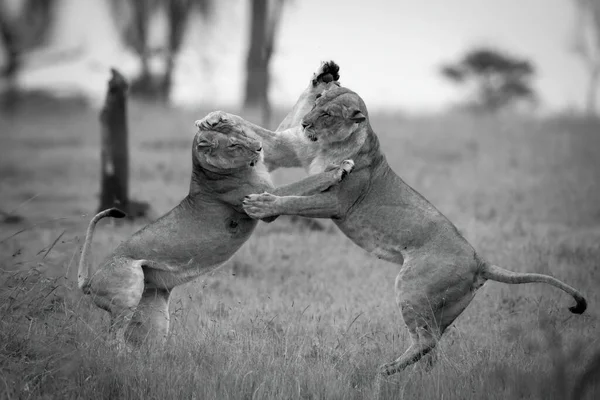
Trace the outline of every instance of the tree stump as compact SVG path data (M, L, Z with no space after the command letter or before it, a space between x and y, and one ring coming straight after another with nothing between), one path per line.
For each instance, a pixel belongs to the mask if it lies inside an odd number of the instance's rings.
M149 203L132 201L128 198L129 178L129 160L127 114L127 99L128 83L120 72L111 67L111 77L108 83L108 88L104 106L100 113L101 133L101 175L100 204L97 212L113 207L117 207L128 214L128 218L132 219L145 216L149 208Z

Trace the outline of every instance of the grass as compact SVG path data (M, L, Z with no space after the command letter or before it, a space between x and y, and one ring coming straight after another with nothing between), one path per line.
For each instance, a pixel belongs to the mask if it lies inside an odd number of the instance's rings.
M322 232L305 231L282 220L260 225L245 246L221 269L175 290L171 303L172 333L166 348L119 354L104 343L109 319L76 289L76 265L85 228L98 203L99 171L99 125L93 111L52 110L0 118L0 210L24 216L24 223L0 226L0 398L263 399L446 399L567 398L582 387L583 398L599 398L600 330L598 303L600 244L600 137L597 123L559 117L545 121L517 118L473 118L457 115L422 118L372 114L372 123L394 170L444 212L479 251L492 261L513 270L548 273L583 291L590 305L584 316L573 316L567 309L573 299L548 285L510 285L488 282L437 346L438 361L429 372L417 365L387 379L376 378L376 367L401 355L409 341L394 302L393 282L399 267L371 257L335 229ZM130 111L131 197L151 203L155 217L169 210L187 193L193 121L209 111L186 112L133 103ZM145 222L123 225L101 221L92 248L97 262ZM289 170L274 173L279 184L303 177L303 171Z

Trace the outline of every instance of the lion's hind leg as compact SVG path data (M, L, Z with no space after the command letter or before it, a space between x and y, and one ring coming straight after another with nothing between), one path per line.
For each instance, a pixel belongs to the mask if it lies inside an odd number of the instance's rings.
M421 364L423 372L427 373L431 372L431 371L438 361L439 357L439 351L437 347L432 349L429 352L423 356L419 364Z
M138 346L144 343L155 345L159 345L165 342L169 329L169 301L170 291L165 289L145 288L138 306L126 331L125 336L128 342Z
M434 309L424 294L420 291L414 292L409 289L402 293L400 284L402 273L400 273L396 281L396 288L397 302L401 312L403 320L409 331L411 339L411 344L407 350L398 358L392 362L380 366L379 371L380 374L391 375L402 370L418 361L433 350L437 344L443 331L436 321Z
M473 298L477 289L482 284L476 279L476 267L468 263L469 260L461 260L449 263L441 260L436 256L427 255L419 258L411 263L406 263L396 278L396 295L403 319L411 335L412 343L402 356L390 363L383 365L380 369L380 373L391 374L397 372L418 361L427 354L427 363L433 366L436 356L428 356L436 346L443 333L465 309Z
M404 369L412 364L417 362L424 356L434 349L440 337L434 333L430 326L424 326L411 330L409 327L412 343L409 347L399 358L392 362L382 365L379 369L379 373L387 375L391 375Z
M98 270L90 279L90 294L95 304L99 307L106 310L110 313L111 321L109 332L111 338L119 348L125 346L124 333L141 299L144 288L144 276L142 268L143 260L135 260L125 257L116 257L111 259Z

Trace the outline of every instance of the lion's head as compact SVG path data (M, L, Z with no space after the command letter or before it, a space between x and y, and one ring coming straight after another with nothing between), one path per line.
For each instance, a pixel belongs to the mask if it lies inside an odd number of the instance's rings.
M359 96L349 89L336 86L332 86L317 96L314 107L309 113L305 115L301 122L305 135L312 141L322 141L325 143L331 143L343 141L350 137L363 124L368 124L367 118L368 114L365 104Z
M235 172L246 168L253 167L263 159L262 145L260 141L245 134L241 127L231 124L211 124L212 121L205 119L196 122L198 131L194 139L193 152L194 163L209 171L222 174Z

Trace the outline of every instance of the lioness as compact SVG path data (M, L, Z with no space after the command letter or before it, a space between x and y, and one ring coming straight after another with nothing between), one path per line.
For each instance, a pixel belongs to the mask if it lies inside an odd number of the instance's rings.
M233 121L260 135L266 148L275 144L290 151L295 150L296 157L287 157L283 166L304 166L311 175L322 171L324 166L340 160L352 158L356 164L352 174L339 185L317 194L306 196L281 196L267 193L250 195L244 201L244 210L255 219L283 215L297 215L316 218L331 218L344 234L359 246L380 258L402 266L395 282L396 299L404 321L410 332L412 344L398 359L380 367L380 372L388 375L400 371L433 349L446 328L456 319L472 300L477 290L488 280L514 284L534 282L548 283L561 289L573 296L576 302L569 310L579 315L587 309L586 300L577 290L552 277L540 274L512 272L490 263L477 253L450 221L419 193L404 182L389 166L369 122L367 109L363 101L355 92L331 82L327 84L321 95L317 95L312 109L302 120L302 128L275 133L256 126L229 114L220 113L224 125Z
M257 225L257 221L247 216L241 207L244 195L269 190L281 195L306 195L318 193L340 182L352 168L352 161L347 161L324 172L297 183L274 189L263 161L262 145L258 139L248 136L240 129L232 128L213 129L209 117L202 125L197 123L198 131L194 138L192 150L193 166L189 193L176 207L154 222L141 229L124 242L90 275L90 256L92 239L96 222L105 217L123 218L125 214L117 209L108 209L97 214L89 223L79 264L78 285L83 292L92 296L96 305L111 314L111 334L119 345L128 342L138 344L145 338L162 341L168 332L169 324L168 301L172 289L214 269L229 259L249 237Z

